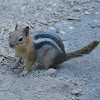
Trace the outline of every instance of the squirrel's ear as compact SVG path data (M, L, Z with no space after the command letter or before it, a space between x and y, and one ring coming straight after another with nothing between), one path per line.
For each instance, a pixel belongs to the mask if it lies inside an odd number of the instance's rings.
M29 28L30 27L26 26L23 31L26 36L30 35L29 34Z
M15 29L16 30L18 30L18 24L16 24Z

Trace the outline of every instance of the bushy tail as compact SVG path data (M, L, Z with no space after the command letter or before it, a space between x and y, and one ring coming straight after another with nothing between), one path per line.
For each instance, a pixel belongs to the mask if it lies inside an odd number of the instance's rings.
M100 41L94 41L88 45L87 46L82 48L82 49L69 53L66 54L66 60L68 60L72 58L81 57L85 54L89 54L100 42Z

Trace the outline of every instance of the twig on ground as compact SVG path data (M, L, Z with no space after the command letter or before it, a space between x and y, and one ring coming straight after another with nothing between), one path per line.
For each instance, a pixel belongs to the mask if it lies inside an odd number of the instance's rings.
M9 90L0 90L0 92L4 92L2 91L7 92L11 92L18 95L17 92Z
M8 59L11 60L17 60L15 59L17 58L6 55L0 53L0 56L4 56L3 57Z
M33 28L36 26L32 25L28 20L27 24L28 24Z

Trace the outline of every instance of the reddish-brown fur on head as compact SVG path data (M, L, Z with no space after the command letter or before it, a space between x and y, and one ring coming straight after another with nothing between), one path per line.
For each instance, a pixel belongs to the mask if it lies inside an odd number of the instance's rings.
M29 27L28 26L23 29L18 29L18 25L16 23L15 31L10 34L9 39L9 43L10 47L15 48L15 49L19 47L24 47L28 41L29 39Z

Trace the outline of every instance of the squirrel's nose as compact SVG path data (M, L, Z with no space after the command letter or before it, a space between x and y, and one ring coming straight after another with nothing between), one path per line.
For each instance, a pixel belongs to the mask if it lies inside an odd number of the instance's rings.
M14 45L13 43L9 43L10 47L12 47L13 49Z

